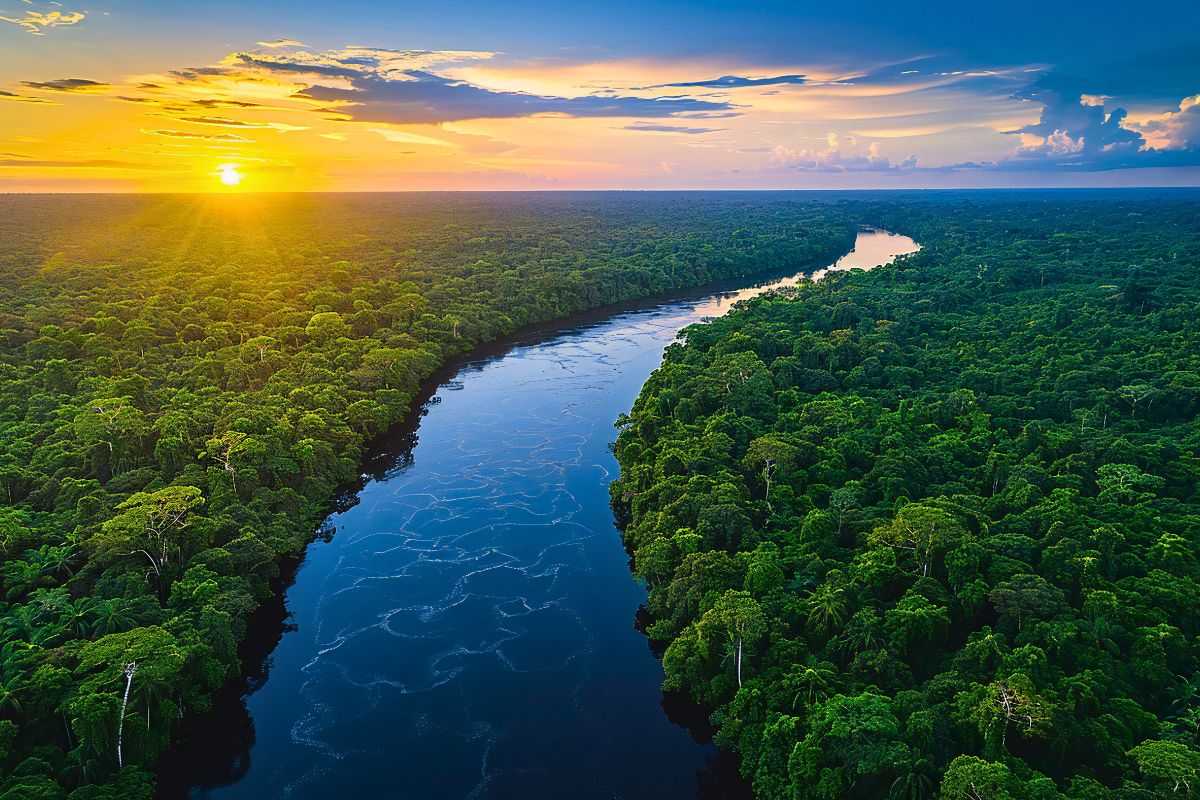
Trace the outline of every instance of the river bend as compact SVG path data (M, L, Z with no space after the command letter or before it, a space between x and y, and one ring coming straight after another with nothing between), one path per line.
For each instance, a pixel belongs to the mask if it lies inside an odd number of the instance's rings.
M255 739L233 771L237 779L223 787L197 776L188 794L196 798L370 798L533 800L537 798L646 798L681 800L746 797L732 762L674 720L686 717L687 704L660 692L661 666L633 622L645 590L633 580L608 504L607 488L617 468L609 449L617 416L629 407L681 327L725 312L736 300L797 281L794 277L765 286L655 305L515 344L504 353L468 363L440 385L420 421L415 446L381 477L366 484L353 507L329 519L334 536L312 543L285 600L292 622L271 657L269 676L245 700ZM864 230L854 250L830 268L871 267L918 248L908 237Z

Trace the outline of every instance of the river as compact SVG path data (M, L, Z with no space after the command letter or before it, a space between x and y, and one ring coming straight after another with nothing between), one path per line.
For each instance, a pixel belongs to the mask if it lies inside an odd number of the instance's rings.
M238 711L250 724L221 729L219 714L204 735L164 762L162 796L240 800L244 798L375 798L528 800L653 797L657 800L748 797L733 760L709 745L702 714L681 698L662 695L660 663L634 622L646 590L634 580L607 502L616 464L609 450L617 415L627 410L681 327L726 312L734 302L798 280L791 278L761 286L671 301L530 337L466 363L438 386L407 443L357 495L357 503L328 519L328 535L311 544L285 597L290 622ZM878 231L861 231L854 250L827 269L869 268L919 248L910 238Z

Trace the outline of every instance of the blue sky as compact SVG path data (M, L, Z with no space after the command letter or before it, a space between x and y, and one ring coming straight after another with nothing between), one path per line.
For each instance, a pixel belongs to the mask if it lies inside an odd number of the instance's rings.
M851 4L520 1L476 3L150 2L143 0L0 0L0 188L153 189L201 182L232 163L265 188L833 188L990 185L1175 185L1200 183L1200 4L1194 2L993 4L859 2Z

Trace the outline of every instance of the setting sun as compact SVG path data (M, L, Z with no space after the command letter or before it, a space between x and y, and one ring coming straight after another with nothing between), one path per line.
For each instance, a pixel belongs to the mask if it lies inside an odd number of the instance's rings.
M236 164L226 164L219 167L217 171L221 183L226 186L233 187L240 185L244 177L238 170Z

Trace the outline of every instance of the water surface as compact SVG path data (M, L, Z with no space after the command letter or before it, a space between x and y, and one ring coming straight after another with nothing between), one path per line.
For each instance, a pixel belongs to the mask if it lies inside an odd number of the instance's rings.
M764 286L655 305L515 344L505 352L468 363L439 387L420 420L416 443L380 478L362 488L356 505L328 520L336 535L312 544L285 598L292 622L271 657L269 676L244 701L254 727L220 778L175 774L163 783L197 798L373 798L531 800L535 798L648 798L680 800L747 797L732 760L704 742L704 730L682 727L688 704L660 692L661 666L633 622L646 591L633 580L608 504L607 488L617 469L609 448L615 418L629 407L681 327L725 312L734 301L798 281L791 278ZM827 269L868 268L918 248L908 237L864 230L853 251ZM194 744L187 749L191 762L209 759Z

